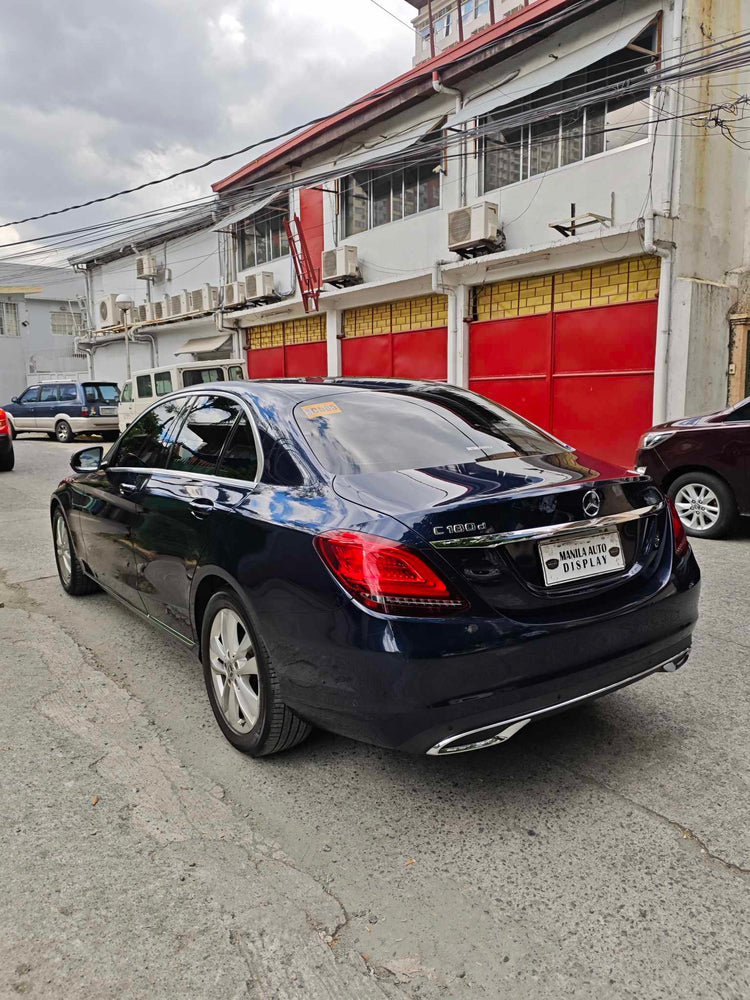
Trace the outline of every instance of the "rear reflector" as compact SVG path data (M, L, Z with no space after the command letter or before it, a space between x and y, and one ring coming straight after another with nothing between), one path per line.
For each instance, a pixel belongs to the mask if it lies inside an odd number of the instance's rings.
M432 617L454 614L467 608L467 603L451 591L448 586L416 552L400 544L368 534L344 531L334 531L316 537L314 544L319 554L339 582L350 595L369 608L393 615Z
M674 540L674 546L675 554L680 558L687 554L690 548L688 539L685 530L674 503L670 497L667 497L667 502L671 517Z

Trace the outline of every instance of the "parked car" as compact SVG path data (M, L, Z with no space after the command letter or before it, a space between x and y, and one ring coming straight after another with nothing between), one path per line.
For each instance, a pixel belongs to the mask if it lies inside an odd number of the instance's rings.
M73 441L78 434L98 433L110 440L115 440L118 435L117 407L119 399L119 391L116 383L95 381L77 382L71 381L51 381L31 386L4 406L14 435L26 432L47 432L48 436L63 443Z
M10 425L4 410L0 409L0 472L4 472L11 471L14 467L14 449Z
M699 570L675 510L650 480L579 454L513 413L473 393L436 383L384 380L331 379L227 383L184 390L159 400L140 416L105 456L103 447L84 448L70 462L77 475L64 479L51 498L51 519L59 577L67 593L80 596L101 587L199 652L211 707L227 740L256 757L288 748L303 740L313 725L382 746L437 756L501 744L530 721L605 694L659 671L674 671L687 660L698 607Z
M637 471L646 473L667 492L672 499L687 533L695 537L718 538L726 536L739 515L750 516L750 397L736 405L707 415L671 421L654 427L640 438L636 460Z
M247 363L241 359L230 359L215 363L194 362L168 367L156 368L135 372L130 380L124 382L118 411L120 431L124 431L129 424L156 399L179 389L213 382L234 381L244 381L247 377Z

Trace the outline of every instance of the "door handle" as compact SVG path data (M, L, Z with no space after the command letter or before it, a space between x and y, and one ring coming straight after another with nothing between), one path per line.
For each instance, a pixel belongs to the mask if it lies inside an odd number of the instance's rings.
M126 495L130 495L136 493L140 488L139 484L124 482L119 485L119 489L120 493Z
M214 501L207 498L196 498L190 502L191 513L198 518L203 518L212 512L214 508Z

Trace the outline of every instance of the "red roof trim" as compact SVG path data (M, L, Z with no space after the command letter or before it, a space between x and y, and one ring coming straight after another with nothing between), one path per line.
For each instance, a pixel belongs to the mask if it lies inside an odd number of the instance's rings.
M523 8L429 60L422 63L372 92L372 100L367 100L368 94L355 106L334 114L324 121L312 126L212 185L212 191L219 192L248 177L260 168L268 165L294 149L306 140L323 133L332 126L355 116L362 111L393 95L394 90L453 63L457 59L469 54L488 43L501 38L517 28L560 9L567 5L570 0L538 0Z

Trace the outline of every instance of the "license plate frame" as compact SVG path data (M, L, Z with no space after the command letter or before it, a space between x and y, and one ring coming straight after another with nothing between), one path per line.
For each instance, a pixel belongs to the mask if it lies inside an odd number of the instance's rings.
M538 550L545 586L551 588L621 572L625 569L625 561L620 532L616 526L593 529L571 536L545 540L538 543Z

